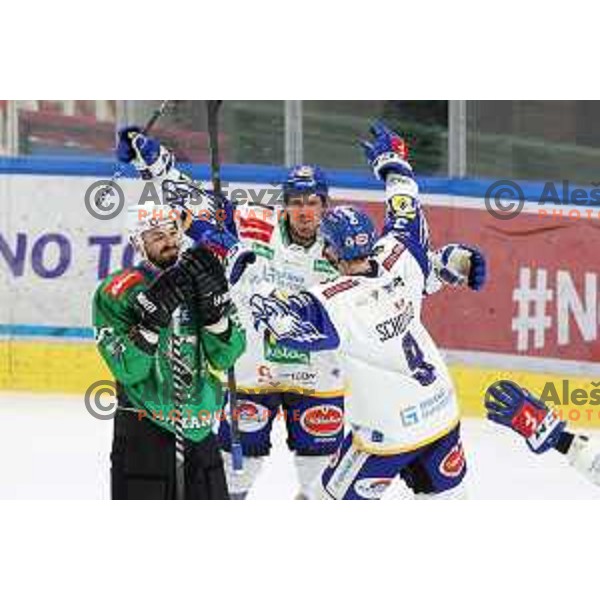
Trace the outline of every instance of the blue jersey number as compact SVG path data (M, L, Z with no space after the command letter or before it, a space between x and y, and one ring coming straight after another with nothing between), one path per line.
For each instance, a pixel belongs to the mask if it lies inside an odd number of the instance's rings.
M422 386L427 386L434 382L436 378L435 369L433 365L425 361L424 354L414 337L410 333L406 333L403 339L403 348L408 366L412 373L413 378L417 380Z

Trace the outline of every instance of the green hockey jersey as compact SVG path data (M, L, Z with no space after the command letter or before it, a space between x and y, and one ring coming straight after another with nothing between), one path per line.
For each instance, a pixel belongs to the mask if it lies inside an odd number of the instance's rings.
M183 365L184 396L181 405L181 416L185 439L200 441L208 435L216 419L222 418L224 373L245 350L245 335L234 312L230 316L231 324L227 333L217 335L200 326L194 313L184 306L178 309L178 316L171 326L160 331L157 351L153 355L146 353L131 340L131 331L138 320L132 305L133 296L147 288L157 275L143 265L110 274L98 287L93 300L93 319L98 349L118 384L120 406L138 410L141 418L150 418L158 425L170 431L174 431L174 420L177 415L174 402L172 349L175 334L178 338Z

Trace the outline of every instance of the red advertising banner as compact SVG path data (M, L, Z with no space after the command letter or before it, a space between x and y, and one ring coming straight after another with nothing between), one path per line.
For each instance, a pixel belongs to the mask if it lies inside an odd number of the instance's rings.
M488 261L489 277L485 289L477 293L466 290L446 290L431 297L425 304L424 318L434 337L441 347L452 350L492 352L525 356L596 362L600 361L600 344L598 338L598 279L600 248L600 221L584 217L548 216L526 211L509 220L499 220L487 212L481 199L482 209L429 205L426 209L434 248L450 242L464 242L484 249ZM359 203L381 224L384 207L376 202Z

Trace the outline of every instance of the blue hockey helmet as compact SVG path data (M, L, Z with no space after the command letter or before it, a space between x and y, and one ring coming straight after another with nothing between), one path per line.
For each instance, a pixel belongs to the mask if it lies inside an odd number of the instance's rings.
M328 211L324 216L320 226L320 230L325 244L330 246L339 260L350 260L364 258L371 254L376 240L376 234L374 225L368 214L349 206L338 206Z
M284 200L286 201L291 196L310 194L314 194L326 201L328 196L328 186L324 172L320 167L307 165L297 165L292 168L287 175L286 179L283 183Z

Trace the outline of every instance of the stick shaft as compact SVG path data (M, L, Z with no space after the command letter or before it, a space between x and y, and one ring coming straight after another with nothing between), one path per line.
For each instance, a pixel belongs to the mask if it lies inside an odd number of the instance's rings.
M220 155L218 131L218 119L219 111L222 101L216 100L207 100L208 130L210 146L210 156L211 174L213 189L217 199L222 199L222 194L220 163ZM228 386L231 420L231 452L234 471L242 471L242 452L240 440L239 425L239 415L235 371L232 366L227 373ZM220 221L220 227L225 226Z

